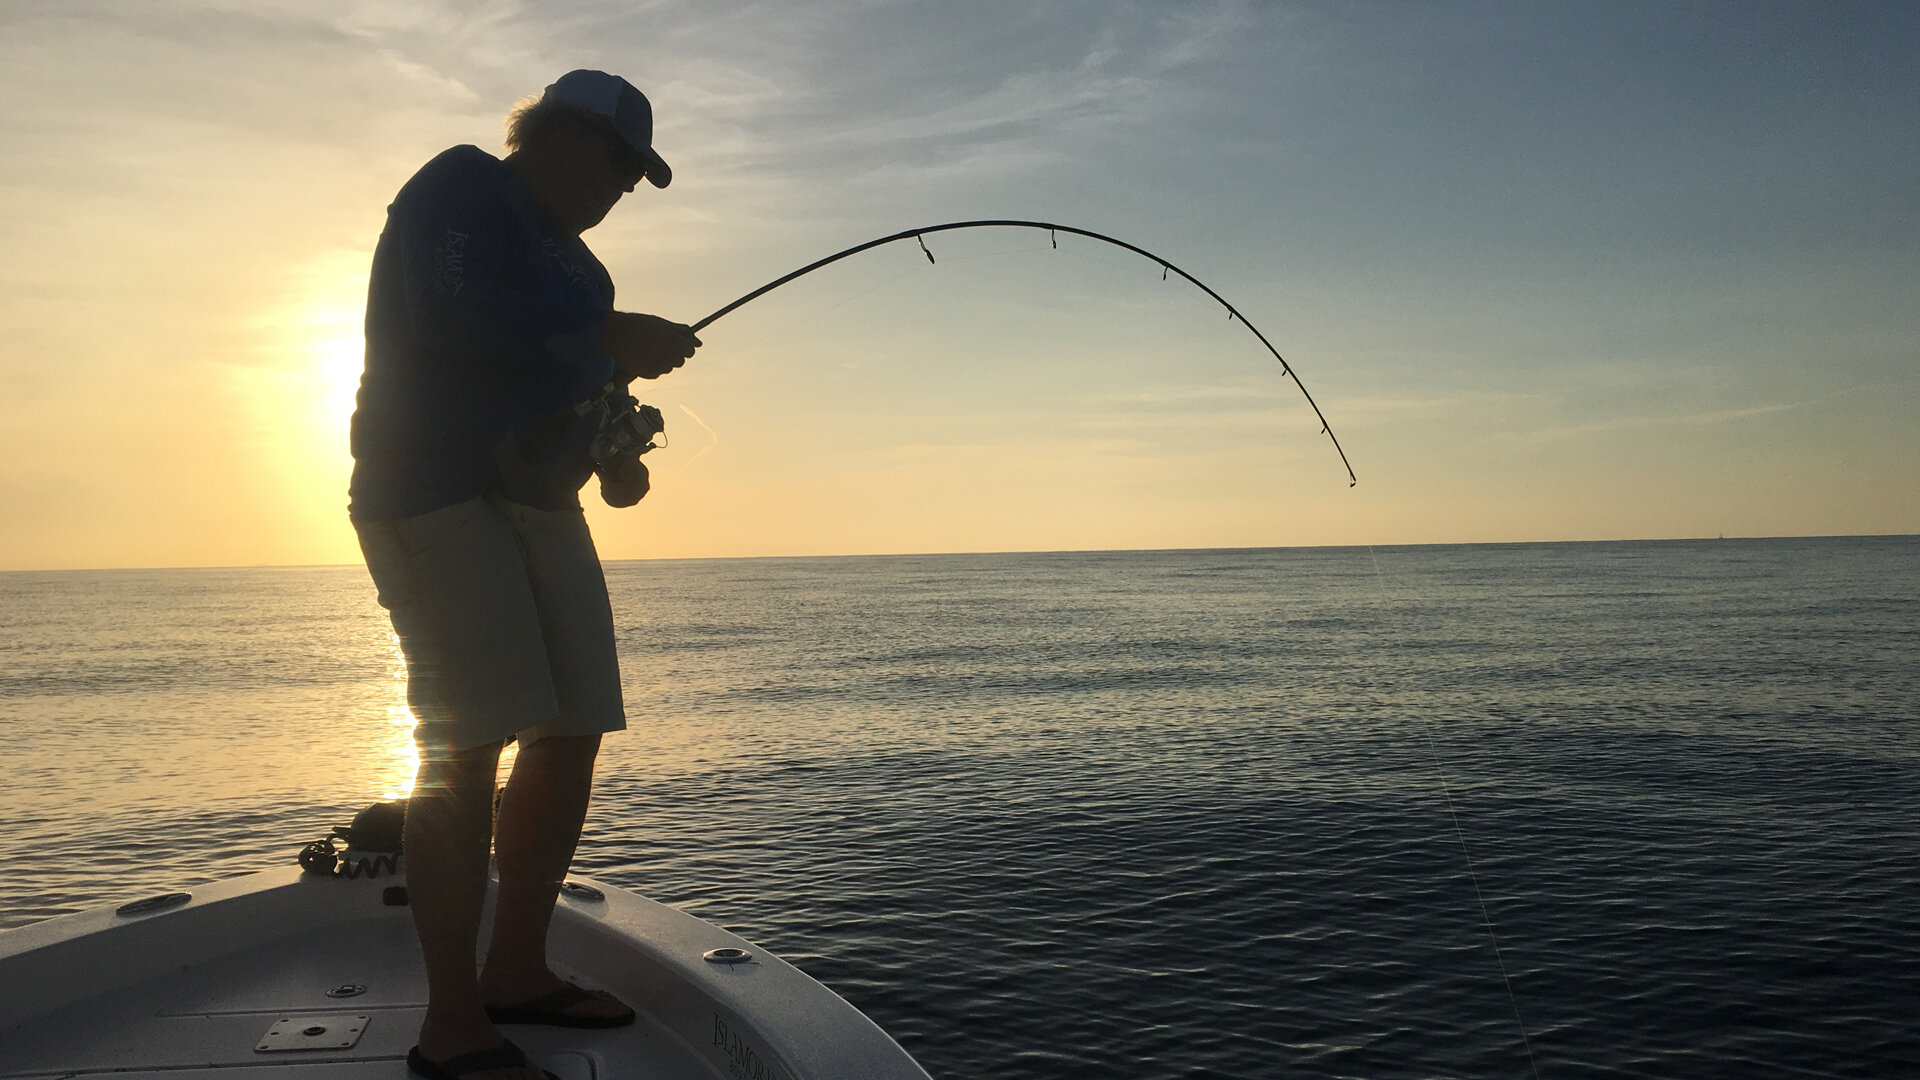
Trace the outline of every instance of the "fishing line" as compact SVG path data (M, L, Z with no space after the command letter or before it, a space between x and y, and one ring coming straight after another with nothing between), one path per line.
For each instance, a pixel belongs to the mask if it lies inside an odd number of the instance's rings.
M1063 253L1068 256L1089 263L1123 272L1130 273L1132 268L1117 261L1099 257L1088 252L1068 249Z
M731 349L732 356L748 352L765 342L811 322L836 309L888 286L911 274L919 273L918 266L912 266L862 290L824 307L815 310L741 346Z
M1258 339L1281 366L1283 375L1292 379L1321 423L1321 433L1328 436L1348 473L1351 486L1357 485L1357 477L1322 411L1291 366L1266 337L1237 308L1209 286L1170 261L1143 248L1108 235L1058 223L1011 219L981 219L923 226L876 238L824 257L757 288L691 325L690 330L696 334L737 308L796 279L861 252L898 241L913 239L930 264L938 263L925 238L929 235L956 230L987 228L1015 228L1045 230L1049 235L1051 247L1058 249L1058 233L1081 236L1131 251L1160 266L1164 281L1170 273L1179 276L1225 307L1230 321L1236 320ZM526 443L522 453L536 457L573 420L582 417L616 395L623 394L629 377L617 376L593 395L551 420Z
M1051 250L1034 246L1021 246L1017 247L1004 248L991 251L959 256L949 256L947 261L952 262L972 261L985 258L994 258L1012 254L1025 254Z
M1466 841L1458 810L1452 798L1444 763L1438 752L1431 719L1421 717L1426 744L1442 789L1444 799L1469 875L1470 880L1510 1003L1516 1024L1535 1080L1540 1080L1540 1074L1529 1036L1518 1006L1517 997L1504 958L1500 942L1479 882L1477 870ZM1374 547L1369 543L1369 556L1375 575L1376 601L1383 613L1390 607L1385 600L1384 577L1380 569Z
M834 310L894 283L909 275L920 272L916 264L902 271L833 303L815 310L741 346L731 349L731 355L737 355L750 351L766 341L789 332L796 327L803 326ZM1022 247L949 258L951 262L967 261L1042 250L1036 247Z

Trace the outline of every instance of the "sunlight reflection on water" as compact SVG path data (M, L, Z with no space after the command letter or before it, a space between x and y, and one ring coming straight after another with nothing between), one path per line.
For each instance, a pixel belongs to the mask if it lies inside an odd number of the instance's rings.
M412 733L417 721L407 702L406 665L397 634L388 634L387 657L389 680L393 688L394 701L385 708L391 733L389 772L380 785L382 800L405 799L412 793L420 759Z

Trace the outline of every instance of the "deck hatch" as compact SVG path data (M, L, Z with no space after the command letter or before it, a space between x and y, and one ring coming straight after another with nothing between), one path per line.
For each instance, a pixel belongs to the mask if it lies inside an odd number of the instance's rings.
M369 1020L368 1015L323 1014L303 1016L279 1017L256 1046L256 1053L315 1050L336 1050L354 1047L364 1032Z

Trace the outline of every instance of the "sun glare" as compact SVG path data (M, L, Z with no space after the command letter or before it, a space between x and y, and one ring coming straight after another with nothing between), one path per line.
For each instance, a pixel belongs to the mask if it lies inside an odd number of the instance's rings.
M294 369L302 376L298 390L302 395L309 434L328 441L321 449L335 455L345 454L347 429L363 364L363 317L368 277L368 256L360 251L335 251L316 258L300 276L287 308L290 315L282 324Z
M389 677L393 696L386 709L389 730L388 745L388 763L381 783L383 800L403 799L409 797L413 789L419 762L416 744L413 735L416 719L407 702L407 669L397 634L389 631L387 648Z
M347 438L363 357L362 323L370 257L366 252L340 249L317 254L290 272L277 296L254 316L256 362L240 370L235 378L253 425L254 462L273 501L270 516L284 524L282 549L273 558L288 562L346 562L358 556L344 513L344 498L351 465Z
M330 313L327 332L314 342L319 388L314 403L317 430L338 432L344 438L354 405L363 363L363 340L358 319L358 309L348 313L353 322L343 333L331 325L340 318L340 312Z

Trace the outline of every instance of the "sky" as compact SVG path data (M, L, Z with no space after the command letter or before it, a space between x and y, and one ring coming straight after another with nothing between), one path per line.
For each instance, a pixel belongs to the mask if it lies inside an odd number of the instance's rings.
M666 415L670 445L648 456L655 489L637 508L615 511L584 495L603 558L1485 542L1920 532L1920 7L1903 3L1243 3L627 2L7 0L0 21L0 570L357 562L344 502L368 263L391 196L432 155L465 142L499 153L503 113L571 67L617 71L650 95L673 186L631 194L586 238L614 275L620 307L693 322L770 279L840 248L910 227L971 218L1041 219L1108 233L1172 260L1229 299L1277 346L1322 408L1360 480L1348 476L1305 399L1251 334L1199 291L1129 252L1072 237L1000 230L954 233L871 251L770 294L715 323L686 369L638 389Z

